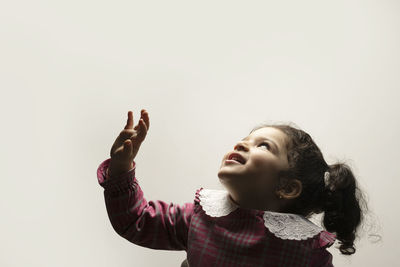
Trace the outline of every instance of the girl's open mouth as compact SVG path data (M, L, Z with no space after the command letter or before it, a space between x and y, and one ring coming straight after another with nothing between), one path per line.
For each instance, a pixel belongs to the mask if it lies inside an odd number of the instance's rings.
M235 160L231 160L227 159L225 162L225 163L229 163L229 164L233 163L234 164L239 164L243 165L244 164Z

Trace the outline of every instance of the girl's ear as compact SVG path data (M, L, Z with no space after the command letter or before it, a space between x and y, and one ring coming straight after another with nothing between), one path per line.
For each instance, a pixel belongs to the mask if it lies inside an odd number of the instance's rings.
M285 199L292 199L296 198L301 194L302 190L302 184L300 180L296 179L289 179L286 184L279 190L277 192L278 197L282 196Z

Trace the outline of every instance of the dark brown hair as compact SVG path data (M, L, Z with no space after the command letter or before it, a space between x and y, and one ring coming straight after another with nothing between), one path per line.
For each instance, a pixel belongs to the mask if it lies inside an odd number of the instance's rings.
M354 254L356 250L354 246L354 242L357 230L363 218L364 213L368 208L363 194L359 188L357 181L350 167L345 162L338 162L332 165L327 164L319 148L315 143L309 134L297 128L293 125L283 124L268 124L264 123L255 127L251 132L264 127L272 127L281 131L286 135L287 139L286 146L289 166L288 170L282 171L279 176L281 178L301 180L302 186L302 192L284 212L293 213L302 215L308 218L313 214L318 214L324 211L323 221L323 225L327 231L335 233L340 244L339 250L342 254L349 255ZM330 185L334 188L331 190L325 186L324 179L324 174L327 170L330 174Z

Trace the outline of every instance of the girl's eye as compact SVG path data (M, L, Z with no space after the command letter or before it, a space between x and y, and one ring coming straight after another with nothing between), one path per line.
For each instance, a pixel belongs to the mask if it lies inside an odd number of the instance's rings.
M266 145L268 148L269 150L270 146L269 144L264 142L264 143L259 144L262 145Z

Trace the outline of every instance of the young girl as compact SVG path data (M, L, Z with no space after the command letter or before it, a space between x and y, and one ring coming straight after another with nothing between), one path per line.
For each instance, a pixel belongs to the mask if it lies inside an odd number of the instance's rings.
M363 199L354 176L349 167L343 163L327 165L320 150L309 135L303 131L287 125L260 125L253 129L250 134L235 145L233 150L224 155L218 175L220 181L227 190L198 189L195 193L193 202L180 205L157 200L147 202L135 175L136 164L134 160L149 128L149 117L147 111L142 108L140 121L133 129L133 113L129 111L126 125L111 148L110 158L101 163L97 171L98 182L104 189L105 203L110 221L114 229L119 235L133 243L147 248L169 250L185 250L188 256L181 266L332 266L332 256L326 249L339 239L341 253L347 255L355 253L354 241L358 227L363 218L362 203ZM325 230L309 220L310 215L324 212L323 223Z

